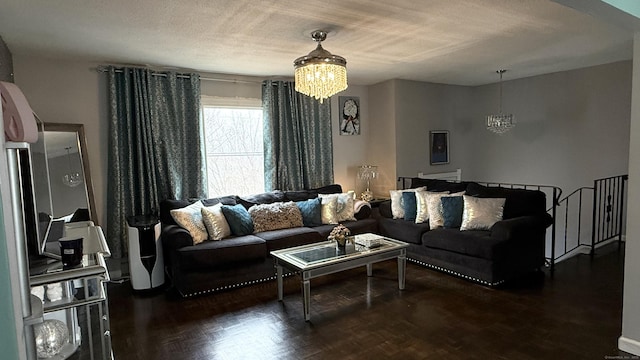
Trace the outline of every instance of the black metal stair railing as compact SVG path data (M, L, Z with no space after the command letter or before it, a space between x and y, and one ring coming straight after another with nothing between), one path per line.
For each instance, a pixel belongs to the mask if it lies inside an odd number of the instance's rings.
M595 253L595 249L601 244L617 238L619 247L622 241L624 220L626 215L625 202L626 195L625 188L628 174L594 180L593 187L582 187L569 194L558 202L558 207L563 210L561 214L563 218L563 241L557 245L559 249L554 249L554 262L570 257L581 252L588 252L592 257Z

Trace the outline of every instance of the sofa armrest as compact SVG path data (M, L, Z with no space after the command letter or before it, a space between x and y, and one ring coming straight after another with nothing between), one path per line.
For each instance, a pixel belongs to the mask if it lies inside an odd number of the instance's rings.
M162 228L161 235L162 242L164 253L167 254L183 247L193 245L193 239L189 232L185 229L179 226L175 225L167 225Z
M491 229L491 237L496 239L507 240L517 237L525 236L526 237L538 231L544 231L552 222L552 217L548 214L545 213L544 216L522 216L503 220L495 223Z

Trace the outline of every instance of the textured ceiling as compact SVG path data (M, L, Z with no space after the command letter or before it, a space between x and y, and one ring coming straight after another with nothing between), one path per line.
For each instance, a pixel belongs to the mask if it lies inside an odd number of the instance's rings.
M329 37L323 44L326 49L347 59L350 84L367 85L394 78L463 85L475 85L497 82L497 68L509 69L504 79L523 77L630 59L632 55L632 32L605 23L584 13L547 0L402 0L384 1L362 0L125 0L0 0L0 34L13 54L24 56L31 54L88 60L97 63L131 64L183 68L204 72L272 77L292 77L294 59L311 51L315 46L308 33L316 29L330 30Z

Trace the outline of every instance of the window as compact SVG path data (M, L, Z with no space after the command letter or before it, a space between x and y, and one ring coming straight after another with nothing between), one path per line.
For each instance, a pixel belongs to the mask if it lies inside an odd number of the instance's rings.
M251 106L220 106L204 105L203 109L208 186L208 197L222 196L235 194L242 195L254 194L264 192L264 161L263 138L263 113L261 107Z

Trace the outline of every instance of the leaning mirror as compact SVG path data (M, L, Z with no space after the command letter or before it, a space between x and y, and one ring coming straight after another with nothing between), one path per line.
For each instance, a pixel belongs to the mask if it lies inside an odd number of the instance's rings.
M86 154L86 143L83 124L42 123L49 174L49 186L51 194L51 207L53 218L70 218L75 215L77 220L91 220L97 224L92 186L88 160Z
M86 221L90 220L97 224L93 191L87 156L84 129L83 124L44 123L37 118L39 134L38 142L32 146L34 169L34 186L38 216L42 217L40 232L44 238L41 245L41 252L46 255L59 255L59 249L56 242L62 235L66 224L70 222ZM50 219L50 224L45 223L46 218Z

